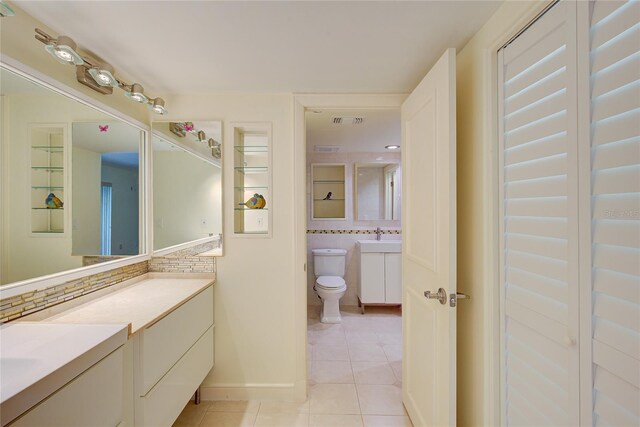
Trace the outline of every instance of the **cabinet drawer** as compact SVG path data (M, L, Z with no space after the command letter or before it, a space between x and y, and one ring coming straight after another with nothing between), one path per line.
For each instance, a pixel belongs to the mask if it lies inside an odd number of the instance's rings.
M170 370L151 390L146 396L137 398L142 409L140 415L136 415L136 425L143 426L170 426L175 421L190 398L212 368L214 363L214 326L212 326L205 333Z
M146 395L149 391L213 324L213 287L210 286L168 315L143 331L140 337L140 361L142 381L142 389L138 391L138 395Z
M35 426L39 427L56 426L76 427L101 426L116 426L123 420L124 363L122 346L77 377L9 425L13 427L20 427Z

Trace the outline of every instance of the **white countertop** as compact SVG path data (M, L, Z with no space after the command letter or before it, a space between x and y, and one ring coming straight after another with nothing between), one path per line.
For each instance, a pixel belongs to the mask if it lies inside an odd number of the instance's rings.
M55 324L39 322L23 322L1 325L0 331L0 421L3 426L17 417L70 381L126 342L128 328L127 324Z
M134 334L138 331L156 322L206 288L214 282L215 278L186 278L177 276L162 278L152 278L144 280L46 319L47 322L58 323L121 323L130 324L130 334Z

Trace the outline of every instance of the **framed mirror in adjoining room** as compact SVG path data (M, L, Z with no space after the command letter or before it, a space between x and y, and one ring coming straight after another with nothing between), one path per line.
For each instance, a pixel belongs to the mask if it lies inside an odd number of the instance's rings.
M401 172L399 163L356 163L354 173L354 196L355 218L359 221L401 220Z
M0 206L2 255L0 259L0 286L47 279L91 265L134 257L145 253L145 201L144 168L146 129L139 123L89 105L87 101L62 92L6 64L0 64L0 99L2 110L0 117L1 189Z
M163 121L152 123L153 205L153 247L156 255L162 255L184 249L189 248L216 255L222 255L222 164L221 159L222 121Z

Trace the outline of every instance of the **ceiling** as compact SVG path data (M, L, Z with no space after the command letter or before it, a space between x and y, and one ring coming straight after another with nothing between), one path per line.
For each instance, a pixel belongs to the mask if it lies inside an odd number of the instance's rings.
M401 133L400 110L315 110L306 112L306 130L307 152L310 153L316 151L316 146L338 146L341 153L354 152L386 152L385 145L401 144ZM333 124L333 117L359 117L365 119L359 124Z
M407 93L413 89L447 47L461 48L502 3L497 1L424 1L408 2L386 1L53 1L19 1L21 8L59 33L72 36L81 48L108 60L123 78L140 82L151 93L180 94L220 91L248 92L383 93Z
M99 122L74 122L72 125L72 142L74 147L79 147L99 153L138 153L141 136L141 131L133 126L109 118L109 119Z

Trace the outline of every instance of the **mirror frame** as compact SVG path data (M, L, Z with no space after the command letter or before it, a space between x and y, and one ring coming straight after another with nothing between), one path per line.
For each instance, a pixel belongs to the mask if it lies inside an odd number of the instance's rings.
M374 167L378 165L382 167L387 166L392 164L396 165L396 170L401 166L401 162L389 162L378 161L376 162L355 162L353 168L353 198L354 222L383 222L391 224L392 223L401 221L401 219L378 219L364 220L358 218L358 168Z
M139 202L139 240L140 253L120 259L64 271L8 284L0 286L0 298L7 298L35 290L43 289L62 284L68 281L149 260L151 256L152 240L148 228L151 213L149 208L151 204L150 179L151 175L150 160L150 140L151 130L150 126L124 114L119 111L20 62L3 54L0 57L0 67L84 105L123 122L145 133L140 147L139 182L140 193ZM0 168L4 175L6 158L5 154L0 147ZM5 215L0 211L0 238L3 238ZM2 185L0 187L0 197L4 197ZM6 257L0 246L0 256Z
M219 246L220 252L218 256L223 256L224 252L223 241L222 236L224 228L224 174L223 165L224 149L221 147L221 159L215 159L211 157L191 146L175 139L171 139L169 142L177 146L187 152L221 169L221 220L222 232L217 236L206 237L181 243L156 250L153 249L154 241L153 236L154 232L153 221L153 185L150 185L149 192L151 193L149 209L150 214L149 231L151 244L150 249L152 256L164 256L180 250L186 249L206 243L216 241L220 241ZM188 122L198 122L217 121L221 123L221 130L220 143L224 146L224 121L217 119L181 119L178 118L170 120L155 120L151 121L150 141L152 141L154 135L166 139L166 136L153 128L153 123ZM151 143L149 151L151 173L153 177L153 146Z

